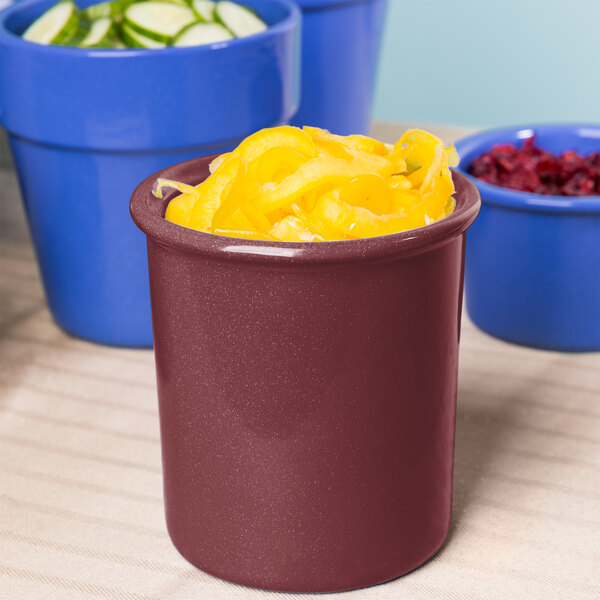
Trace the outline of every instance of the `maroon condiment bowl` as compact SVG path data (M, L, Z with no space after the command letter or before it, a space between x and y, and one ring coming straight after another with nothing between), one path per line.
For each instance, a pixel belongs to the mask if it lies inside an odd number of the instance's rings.
M478 213L480 202L475 185L455 172L456 208L451 216L427 227L383 237L360 240L314 243L267 242L223 237L181 227L164 220L165 207L176 192L158 201L150 192L157 176L197 184L207 177L210 156L172 166L146 179L134 192L131 203L132 218L147 236L162 446L166 516L169 534L178 551L198 568L229 581L265 589L295 592L329 592L359 588L392 579L416 568L433 555L445 540L450 525L459 337L462 296L465 232Z

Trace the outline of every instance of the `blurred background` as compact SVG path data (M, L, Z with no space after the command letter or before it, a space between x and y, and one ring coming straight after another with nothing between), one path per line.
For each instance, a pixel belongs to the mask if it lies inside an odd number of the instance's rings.
M600 0L576 0L569 2L554 0L504 0L500 2L483 2L479 0L420 0L416 2L389 0L389 4L374 102L373 121L448 126L489 127L523 123L558 121L600 122L600 79L598 75ZM8 161L4 133L0 131L0 164Z
M416 2L390 0L374 104L375 121L409 122L477 127L502 126L512 124L553 121L600 121L600 78L598 74L600 3L596 0L577 0L570 2L555 0L504 0L500 2L483 2L479 0L420 0Z

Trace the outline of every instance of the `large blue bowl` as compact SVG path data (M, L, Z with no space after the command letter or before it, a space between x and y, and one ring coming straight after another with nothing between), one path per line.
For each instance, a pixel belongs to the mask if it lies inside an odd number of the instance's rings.
M600 351L600 196L574 197L548 196L506 189L472 178L481 193L482 208L479 216L467 235L465 284L466 306L469 317L483 331L507 341L539 348L562 351ZM539 125L530 127L517 127L483 132L460 140L456 145L461 157L460 171L466 173L471 162L495 144L509 143L518 144L535 134L536 145L555 154L573 149L585 155L600 150L600 125Z
M369 132L372 100L387 0L296 0L303 10L302 59L302 92L300 108L292 123L299 126L310 125L324 128L341 135Z
M128 205L133 188L150 173L193 157L229 150L255 130L287 122L296 111L299 99L300 11L291 0L244 0L270 24L269 30L255 36L209 46L155 50L93 50L33 44L18 37L30 22L50 6L55 0L33 0L10 7L0 15L0 120L8 135L50 309L58 325L72 334L98 342L124 346L151 347L152 334L145 238L130 220Z

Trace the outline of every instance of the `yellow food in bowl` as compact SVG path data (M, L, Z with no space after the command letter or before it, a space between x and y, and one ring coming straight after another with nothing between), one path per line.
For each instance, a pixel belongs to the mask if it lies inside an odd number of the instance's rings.
M423 130L409 130L392 146L362 135L338 136L320 128L284 126L261 130L245 139L234 151L217 157L210 165L211 175L196 187L164 179L157 180L154 194L161 198L163 187L172 187L182 192L168 204L165 219L182 226L210 233L231 237L294 242L344 240L387 235L428 225L449 215L454 210L454 188L449 167L458 165L458 156L453 147L446 148L438 138Z

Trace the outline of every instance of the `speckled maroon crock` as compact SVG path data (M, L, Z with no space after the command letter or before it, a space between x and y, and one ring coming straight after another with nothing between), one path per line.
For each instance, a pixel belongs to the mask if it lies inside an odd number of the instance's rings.
M163 216L171 194L158 201L150 192L157 175L196 185L206 177L211 156L172 166L146 179L134 192L131 204L133 219L147 235L163 459L166 518L171 540L183 556L198 568L229 581L265 589L296 592L326 592L360 588L395 578L421 565L438 550L450 529L458 350L461 311L465 231L478 214L480 200L474 185L455 172L457 206L453 214L440 222L412 231L366 240L313 243L264 242L228 238L187 229L166 221Z

